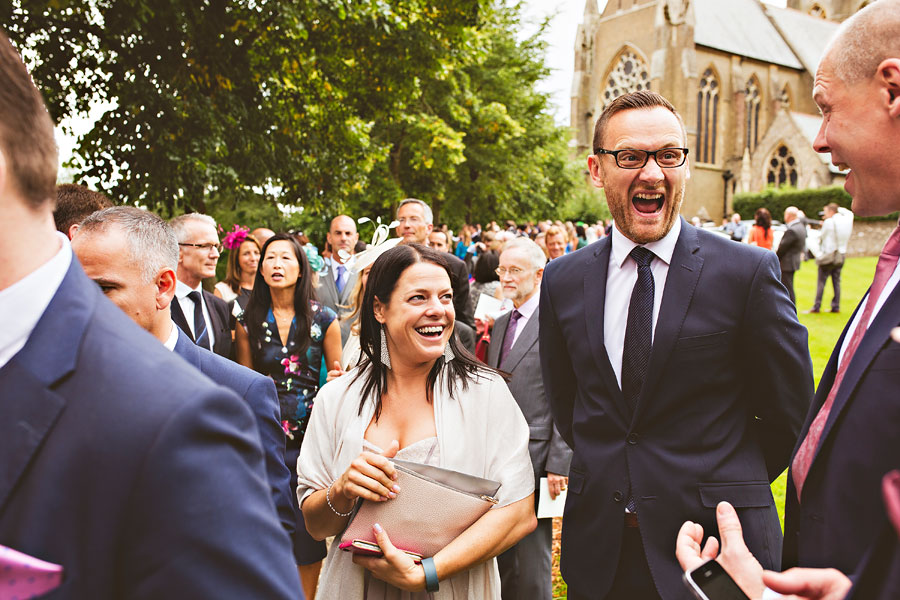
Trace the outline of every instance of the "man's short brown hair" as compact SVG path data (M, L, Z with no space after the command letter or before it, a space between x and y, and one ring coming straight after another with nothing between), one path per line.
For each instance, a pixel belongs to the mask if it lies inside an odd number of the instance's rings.
M83 186L75 184L59 184L56 191L56 207L53 215L57 230L67 235L70 228L73 224L80 223L86 218L97 211L112 207L114 203L102 193L91 190Z
M30 206L38 208L54 201L57 170L57 150L54 137L53 124L44 104L42 96L35 86L19 54L12 45L4 31L0 30L0 150L3 154L12 184Z
M592 149L594 154L603 147L603 134L611 117L620 112L633 109L648 109L658 107L665 108L674 114L681 125L682 132L686 143L686 133L682 119L672 104L664 97L658 93L647 90L643 90L625 94L612 101L603 111L595 124Z

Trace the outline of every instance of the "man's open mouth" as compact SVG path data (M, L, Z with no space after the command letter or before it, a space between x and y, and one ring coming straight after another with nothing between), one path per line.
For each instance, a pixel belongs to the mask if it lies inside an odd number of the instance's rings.
M638 193L633 196L632 201L633 206L639 213L646 214L653 214L661 210L665 199L665 195L661 193Z

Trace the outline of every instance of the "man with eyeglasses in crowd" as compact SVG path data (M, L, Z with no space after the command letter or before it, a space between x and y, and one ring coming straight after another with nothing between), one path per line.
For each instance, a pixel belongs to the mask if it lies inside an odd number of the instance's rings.
M526 419L530 429L529 450L536 479L535 489L540 490L540 480L546 477L549 496L554 499L566 488L568 471L572 453L553 423L550 407L545 394L540 368L539 325L539 292L544 269L547 260L542 248L526 237L518 237L508 242L501 253L497 270L504 297L512 301L513 309L498 317L493 328L493 340L487 352L487 364L510 374L508 386ZM524 599L552 600L552 518L542 518L534 531L498 557L502 598L506 600ZM535 494L536 511L540 494Z
M659 94L643 90L619 97L607 106L596 123L589 166L593 185L604 189L614 224L610 234L584 250L552 260L545 269L540 295L540 347L544 385L559 432L573 450L562 536L562 570L571 600L605 598L688 599L681 568L672 554L674 536L684 519L699 522L711 532L718 502L726 499L736 506L755 555L770 568L780 565L780 524L769 484L785 470L812 395L813 378L806 333L780 280L780 267L776 255L690 227L679 216L689 172L686 131L674 107Z
M177 271L176 298L171 305L172 319L190 338L194 343L226 358L231 358L232 348L228 305L225 301L202 289L202 280L215 276L217 263L222 249L218 236L215 219L205 214L190 213L173 218L169 223L176 235L179 247L179 258Z

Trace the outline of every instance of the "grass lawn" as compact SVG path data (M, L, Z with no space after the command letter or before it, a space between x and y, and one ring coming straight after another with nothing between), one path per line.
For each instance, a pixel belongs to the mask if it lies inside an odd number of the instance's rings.
M853 311L873 280L877 257L848 258L842 270L841 281L842 285L841 312L837 314L830 313L832 293L831 280L827 283L823 297L822 309L827 312L816 314L801 314L812 307L815 297L818 269L813 261L805 262L795 276L795 285L800 321L808 329L810 354L812 358L816 387L834 347ZM783 526L784 499L787 473L783 473L772 485L772 490ZM566 599L566 585L558 573L558 545L554 543L554 598Z

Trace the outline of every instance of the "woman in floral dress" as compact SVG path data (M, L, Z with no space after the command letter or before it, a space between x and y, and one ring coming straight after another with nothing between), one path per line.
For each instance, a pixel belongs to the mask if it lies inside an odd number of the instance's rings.
M341 358L341 337L339 323L334 312L314 299L311 269L303 249L291 235L277 234L263 245L252 294L236 330L236 345L238 362L272 378L278 390L282 424L287 438L285 457L288 468L295 474L297 458L319 385L319 376L323 358L329 366ZM298 523L294 538L294 550L306 597L312 599L322 560L326 552L324 543L315 541L308 535L298 507Z

